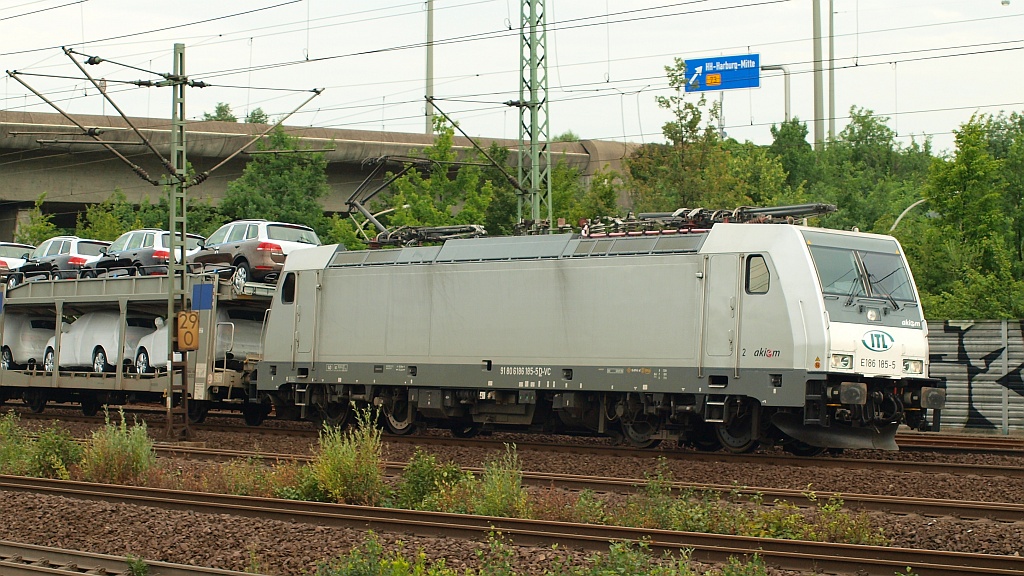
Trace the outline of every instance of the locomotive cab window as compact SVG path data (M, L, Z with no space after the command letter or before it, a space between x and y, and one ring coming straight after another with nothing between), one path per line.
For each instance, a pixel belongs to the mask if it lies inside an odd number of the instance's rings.
M281 289L281 299L282 303L289 304L294 302L295 292L295 273L288 273L283 281Z
M746 265L745 286L747 294L764 294L768 292L770 283L770 276L766 261L762 255L752 255L747 258Z

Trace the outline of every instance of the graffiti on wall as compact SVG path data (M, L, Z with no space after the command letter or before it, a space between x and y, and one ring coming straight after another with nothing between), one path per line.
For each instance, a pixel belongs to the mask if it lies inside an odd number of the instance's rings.
M1012 364L1005 361L1012 349L1024 353L1024 320L1008 323L1005 341L1002 337L1001 322L969 323L943 322L941 334L932 333L931 340L956 338L956 354L934 353L939 346L932 344L933 352L930 357L932 375L942 374L948 391L961 393L966 392L967 410L965 427L969 428L997 430L1003 426L1000 422L993 422L985 413L992 414L997 407L1000 416L1003 408L992 403L993 393L981 394L986 389L995 386L1009 391L1011 398L1024 398L1024 363ZM968 346L973 341L992 342L993 325L999 328L1001 343L994 348L985 349L975 345ZM1018 353L1016 357L1024 357L1024 354Z

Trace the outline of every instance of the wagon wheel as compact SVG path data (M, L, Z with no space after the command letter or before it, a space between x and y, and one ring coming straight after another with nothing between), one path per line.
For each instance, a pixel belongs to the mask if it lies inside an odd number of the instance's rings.
M758 405L747 399L740 399L735 414L726 422L718 423L715 429L717 438L727 451L738 454L753 452L759 445L759 440L756 431L752 429L753 417L753 410L760 410Z
M35 390L30 390L25 392L24 397L24 401L31 411L35 413L41 413L44 411L47 400L43 392Z
M199 424L204 422L207 416L209 409L209 403L205 401L190 399L187 404L187 415L190 423Z
M101 405L99 400L94 396L84 396L80 402L83 415L91 417L97 414Z
M269 412L263 404L246 402L242 407L243 420L247 426L260 426Z

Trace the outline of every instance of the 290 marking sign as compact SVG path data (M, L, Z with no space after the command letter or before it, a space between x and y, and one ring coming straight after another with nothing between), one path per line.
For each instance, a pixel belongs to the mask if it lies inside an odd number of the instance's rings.
M193 351L198 350L199 342L199 313L196 311L182 311L177 314L175 348L176 351Z

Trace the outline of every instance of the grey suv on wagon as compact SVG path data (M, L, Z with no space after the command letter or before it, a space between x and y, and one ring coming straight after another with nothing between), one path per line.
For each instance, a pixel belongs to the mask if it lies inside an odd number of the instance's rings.
M313 229L303 225L252 219L235 221L224 225L214 232L194 255L188 257L188 262L202 265L207 270L222 266L227 270L234 266L234 280L238 282L274 282L282 270L287 255L295 250L319 246L321 242Z

